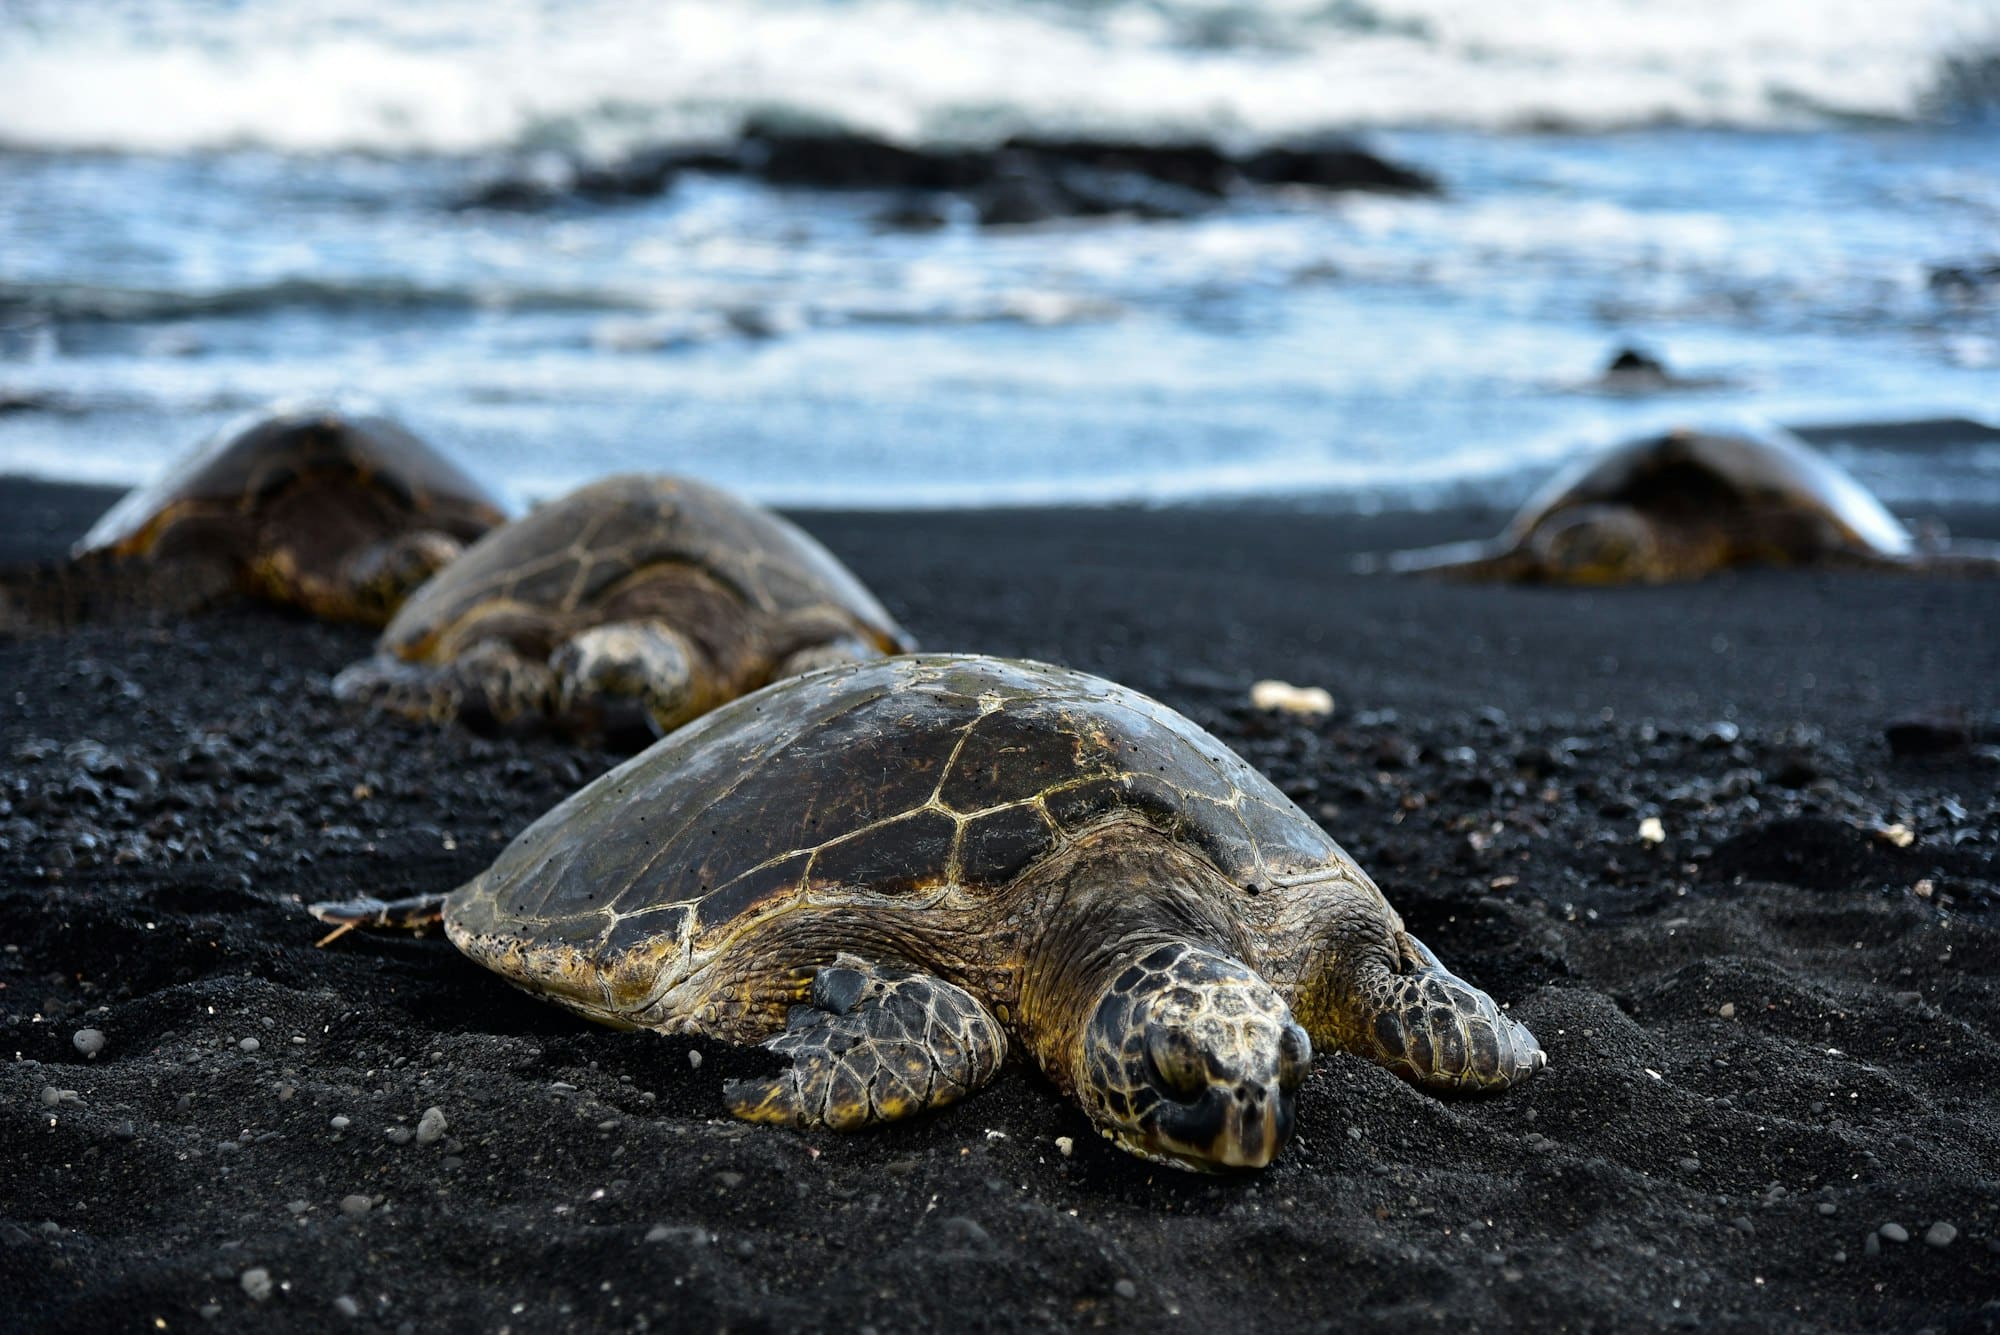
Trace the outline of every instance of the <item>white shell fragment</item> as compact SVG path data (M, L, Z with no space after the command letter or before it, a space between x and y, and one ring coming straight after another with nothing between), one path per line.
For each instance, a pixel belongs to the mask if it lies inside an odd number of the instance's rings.
M1277 679L1264 679L1253 683L1250 692L1250 702L1254 708L1306 715L1326 715L1333 713L1334 701L1330 693L1323 688L1297 686Z

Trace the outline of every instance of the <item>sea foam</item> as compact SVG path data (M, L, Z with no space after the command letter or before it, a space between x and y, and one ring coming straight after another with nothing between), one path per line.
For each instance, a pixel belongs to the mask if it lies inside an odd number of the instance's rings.
M1912 121L1932 113L1945 70L2000 48L2000 15L1987 0L1695 0L1670 6L1639 0L1340 0L1150 0L1050 0L1010 8L961 0L684 0L668 8L635 0L449 0L402 6L359 0L220 6L200 0L85 5L24 0L0 25L0 143L24 148L171 151L252 144L291 151L474 152L547 144L611 153L645 143L728 135L746 115L786 111L908 140L990 138L1019 128L1256 139L1330 127L1405 125L1612 127L1666 122L1785 127L1838 116Z

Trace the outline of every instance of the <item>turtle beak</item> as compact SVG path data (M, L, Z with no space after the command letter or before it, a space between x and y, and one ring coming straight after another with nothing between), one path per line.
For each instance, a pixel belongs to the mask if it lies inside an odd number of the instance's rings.
M1154 1023L1146 1032L1147 1078L1154 1091L1163 1096L1156 1105L1149 1129L1147 1150L1192 1167L1209 1170L1262 1168L1272 1162L1291 1136L1295 1112L1295 1093L1310 1062L1310 1041L1301 1027L1288 1019L1276 1045L1276 1055L1202 1047L1183 1030Z
M1274 1084L1243 1082L1233 1086L1213 1085L1195 1101L1163 1112L1159 1122L1160 1148L1192 1166L1210 1169L1260 1169L1273 1162L1290 1137L1294 1119L1294 1099Z

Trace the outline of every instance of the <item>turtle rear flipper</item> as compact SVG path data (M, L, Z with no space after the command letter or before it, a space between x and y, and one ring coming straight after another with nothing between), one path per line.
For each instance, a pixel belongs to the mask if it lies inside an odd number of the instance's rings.
M325 901L309 905L307 911L317 920L334 926L335 930L317 943L323 946L352 930L384 930L422 933L442 924L447 895L435 894L386 901L368 896L346 901Z
M1516 546L1490 541L1463 541L1413 550L1358 555L1350 563L1350 571L1359 574L1430 574L1453 578L1515 580L1529 578L1534 572L1534 558Z
M1932 575L1978 578L2000 576L2000 543L1979 541L1954 541L1947 547L1900 557L1893 556L1879 557L1864 553L1854 559L1865 568L1883 569Z
M786 1030L766 1042L765 1047L791 1058L791 1068L770 1079L730 1081L723 1092L731 1112L747 1120L838 1130L861 1129L953 1103L980 1088L998 1071L1006 1056L1005 1032L984 1005L962 989L930 975L875 966L845 954L812 976L805 1004L792 1006Z
M14 636L65 629L89 622L131 623L158 620L210 610L243 597L237 572L231 561L184 557L160 561L126 560L106 554L91 554L72 560L39 564L0 572L0 635Z

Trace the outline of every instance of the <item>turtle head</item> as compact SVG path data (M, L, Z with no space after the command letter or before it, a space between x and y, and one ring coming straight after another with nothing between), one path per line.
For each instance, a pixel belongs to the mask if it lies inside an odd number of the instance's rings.
M1648 579L1663 561L1656 527L1637 511L1626 506L1590 505L1559 511L1537 527L1530 541L1544 576L1556 582L1578 584L1609 584Z
M1085 1022L1073 1078L1077 1097L1106 1137L1138 1156L1198 1170L1265 1167L1291 1136L1296 1091L1311 1067L1311 1041L1273 988L1237 960L1187 943L1160 946L1118 970L1097 998Z
M377 624L385 624L415 589L463 552L463 544L446 533L430 530L418 530L360 548L342 563L338 580L352 605L354 617Z

